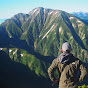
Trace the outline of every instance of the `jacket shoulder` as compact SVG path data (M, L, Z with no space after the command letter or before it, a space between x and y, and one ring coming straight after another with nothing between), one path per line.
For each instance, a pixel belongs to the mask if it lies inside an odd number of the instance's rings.
M58 58L55 58L53 61L57 63L59 63L60 62Z
M59 63L59 59L57 58L55 58L52 62L52 64L57 65Z

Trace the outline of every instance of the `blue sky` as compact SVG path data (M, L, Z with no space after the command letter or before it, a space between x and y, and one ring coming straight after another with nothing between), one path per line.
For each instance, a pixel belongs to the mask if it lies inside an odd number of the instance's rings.
M9 18L14 16L15 14L20 13L30 13L28 12L37 7L41 7L54 9L61 10L68 12L80 12L78 11L88 12L88 0L0 0L0 19L5 18Z

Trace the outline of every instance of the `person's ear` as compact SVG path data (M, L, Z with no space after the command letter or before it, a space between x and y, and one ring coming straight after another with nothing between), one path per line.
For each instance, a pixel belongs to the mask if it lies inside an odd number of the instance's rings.
M63 49L62 52L64 52Z

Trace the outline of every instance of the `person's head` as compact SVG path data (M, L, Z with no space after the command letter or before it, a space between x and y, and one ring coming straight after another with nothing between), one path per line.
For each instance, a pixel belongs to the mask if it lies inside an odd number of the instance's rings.
M66 43L63 43L62 48L62 52L65 52L70 53L72 49L71 46L72 45L68 42L64 42Z

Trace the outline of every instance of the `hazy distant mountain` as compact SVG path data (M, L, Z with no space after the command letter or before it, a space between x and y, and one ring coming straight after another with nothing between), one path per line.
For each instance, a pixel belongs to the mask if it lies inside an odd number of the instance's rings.
M67 41L71 43L72 47L73 51L72 49L73 54L83 61L87 63L88 61L88 24L87 24L83 21L77 17L72 14L59 10L47 9L39 7L34 9L27 14L20 13L16 15L10 19L6 20L5 22L0 25L0 47L2 47L1 50L3 50L8 53L10 57L13 61L21 63L28 66L32 71L36 71L35 72L38 76L42 76L48 78L47 69L49 67L49 63L51 63L51 61L61 53L61 47L63 43Z
M6 19L7 18L2 18L4 19L0 19L0 24L4 22Z
M83 20L87 21L88 23L88 12L73 12L74 15L82 19Z

